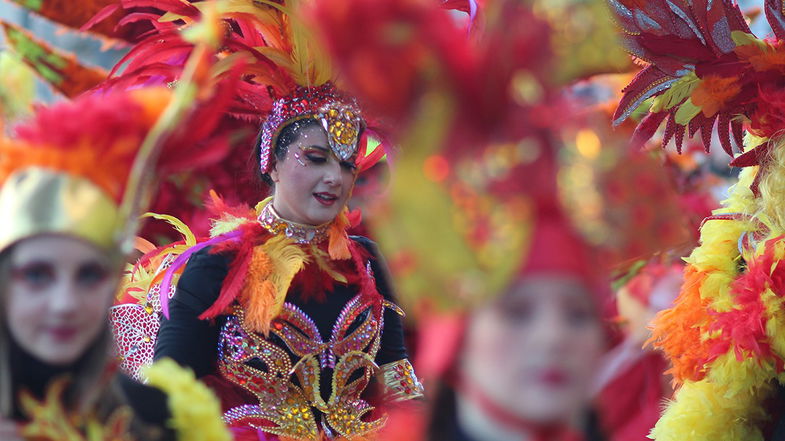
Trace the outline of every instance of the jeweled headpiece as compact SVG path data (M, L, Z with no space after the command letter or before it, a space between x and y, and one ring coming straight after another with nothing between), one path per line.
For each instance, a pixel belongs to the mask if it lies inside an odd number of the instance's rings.
M260 168L262 173L268 173L272 167L275 144L282 129L291 122L302 119L312 118L320 121L327 134L330 147L333 152L340 160L345 161L351 158L357 151L359 136L365 124L361 116L361 111L354 98L347 96L339 91L329 82L317 87L310 87L298 86L293 93L275 101L268 117L263 124L260 139Z

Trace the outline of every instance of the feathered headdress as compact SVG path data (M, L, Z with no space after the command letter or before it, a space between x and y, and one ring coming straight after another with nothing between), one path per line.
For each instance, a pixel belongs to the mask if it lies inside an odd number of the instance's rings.
M205 2L191 4L173 0L159 1L136 1L120 0L121 8L153 7L163 11L163 15L146 14L137 18L152 23L154 30L144 34L142 40L117 64L118 68L127 64L121 75L114 71L107 85L125 87L152 82L176 82L182 70L182 62L193 49L193 45L184 40L181 34L198 21L209 4L215 7L220 17L224 44L217 58L225 62L240 58L246 62L243 79L238 85L228 113L238 119L260 125L264 122L259 140L261 149L260 168L263 173L268 172L273 161L272 152L279 131L291 121L304 118L318 119L327 131L330 147L340 159L346 160L358 153L357 162L361 170L369 167L385 153L380 149L365 159L365 149L358 146L365 123L355 100L336 89L332 82L334 75L328 59L297 15L298 1L279 2L250 0Z
M171 99L171 93L165 89L158 88L101 96L89 96L40 110L32 120L16 128L17 137L0 141L0 204L5 214L0 222L0 247L5 248L20 239L44 232L70 234L87 240L104 248L110 248L121 240L126 220L122 218L120 211L131 169L143 140Z
M195 48L186 63L181 82L174 90L158 87L121 91L110 90L80 97L75 100L39 110L35 117L16 128L16 137L0 139L0 204L5 212L0 229L0 247L5 248L20 239L44 232L71 234L106 248L121 244L125 252L136 230L137 217L149 201L149 191L157 173L163 171L171 172L193 163L190 158L205 143L227 142L232 133L212 134L225 107L227 91L231 91L237 76L235 66L220 66L231 71L224 80L208 83L214 68L209 61L210 49L220 43L209 31L209 22L190 35ZM190 127L200 127L196 136Z
M329 0L312 3L306 14L341 69L348 88L368 106L393 121L402 146L396 161L386 213L374 227L375 238L385 247L394 272L399 276L404 300L426 299L448 306L464 305L501 291L514 275L520 259L524 259L530 238L532 213L539 207L555 204L557 150L553 128L561 130L572 111L555 97L556 34L537 8L519 1L478 2L470 1L439 1ZM470 14L469 32L446 8L455 8ZM560 20L585 18L589 9ZM573 59L572 72L582 71Z
M785 36L785 7L781 1L766 0L765 12L776 38L771 40L759 40L751 32L738 5L730 1L658 1L608 0L623 31L623 46L645 66L626 88L614 117L614 123L619 124L641 106L648 106L648 114L639 124L633 140L639 145L651 138L662 122L666 122L663 146L674 138L677 150L681 152L684 137L700 132L706 151L710 146L715 124L721 147L733 157L732 136L739 148L743 145L743 130L744 126L759 139L731 161L731 165L741 167L759 165L773 144L765 142L778 136L785 126L782 116L785 104L781 90L785 84L785 47L782 40Z
M393 272L400 277L402 298L411 305L424 299L444 306L467 305L501 289L515 271L528 239L532 194L550 186L549 176L524 190L517 184L522 173L543 178L551 152L549 141L536 129L532 111L549 96L541 75L550 55L548 26L520 2L503 1L478 11L476 1L439 2L410 0L392 2L381 0L336 0L311 3L304 16L322 39L341 72L346 85L370 109L390 123L401 146L383 216L371 224L374 236L386 249ZM484 18L470 26L471 33L444 8L456 8L470 13L469 19ZM519 86L535 89L530 101L521 96ZM512 25L526 21L526 28Z

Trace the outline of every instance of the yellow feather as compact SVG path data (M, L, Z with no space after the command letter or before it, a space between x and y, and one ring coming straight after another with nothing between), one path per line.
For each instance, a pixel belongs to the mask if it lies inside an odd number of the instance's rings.
M680 125L685 126L695 117L702 111L701 107L695 105L690 98L680 105L674 116L675 122Z
M659 441L756 441L764 439L757 425L766 417L761 405L764 390L752 390L737 394L730 400L723 385L714 383L708 380L702 380L698 382L687 382L676 392L675 401L668 403L664 413L651 432L650 438Z
M183 236L185 243L188 247L196 245L196 240L195 236L189 227L182 221L175 217L170 215L149 212L142 215L142 218L146 218L150 217L156 219L165 221L171 225Z
M282 307L293 278L305 265L308 261L308 257L306 253L290 239L284 236L276 236L267 241L262 247L273 263L274 269L269 279L276 287L277 293L274 305L274 315L277 315Z
M315 262L319 267L323 271L331 276L335 280L340 283L347 283L346 277L342 274L338 272L330 266L330 261L329 256L316 246L311 246L311 253L314 257Z
M306 25L299 19L296 12L304 2L300 0L289 0L285 6L269 0L257 0L259 4L267 5L282 12L281 23L291 45L290 50L290 63L282 67L289 69L290 74L297 84L304 86L317 86L333 79L333 71L331 63L326 51L319 47L318 42Z
M661 95L654 98L650 112L655 113L670 109L674 106L682 102L685 98L689 97L700 81L694 71L690 71L674 83Z
M308 262L308 257L301 247L285 236L274 236L254 250L254 259L266 259L271 267L267 273L258 273L257 265L252 261L245 287L243 288L244 304L253 305L252 309L246 311L246 322L253 330L266 334L269 330L270 321L279 314L284 303L293 278Z
M270 47L255 47L260 53L271 60L276 64L289 71L293 70L294 66L290 57L290 55L283 50L278 48Z
M261 213L263 209L273 198L274 197L270 196L259 202L255 205L254 210L258 216Z
M176 431L178 441L232 441L232 436L223 422L220 403L216 396L202 383L196 379L192 371L181 367L170 359L162 359L144 370L144 374L148 380L148 384L161 390L167 395L167 402L171 415L171 419L169 423Z
M210 236L215 237L235 230L245 223L250 221L246 218L240 217L225 217L227 218L217 219L212 221L212 225L210 229Z

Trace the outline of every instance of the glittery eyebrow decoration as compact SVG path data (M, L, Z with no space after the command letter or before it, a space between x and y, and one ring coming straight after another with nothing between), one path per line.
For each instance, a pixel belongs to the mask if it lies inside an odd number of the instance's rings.
M294 152L293 155L295 159L301 166L306 167L307 165L302 159L302 158L299 152ZM302 146L301 149L302 151Z
M292 154L297 162L304 167L308 165L302 158L302 153L306 153L310 150L318 152L321 154L330 155L330 150L326 148L309 145L302 145L298 147L299 152L296 151Z

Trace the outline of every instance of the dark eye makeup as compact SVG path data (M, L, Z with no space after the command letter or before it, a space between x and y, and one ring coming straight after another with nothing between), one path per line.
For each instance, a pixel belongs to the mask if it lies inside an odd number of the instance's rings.
M306 154L306 157L310 162L318 164L325 163L327 160L327 158L323 156L312 154Z
M33 289L42 289L55 282L57 278L57 272L53 263L42 261L33 261L28 263L20 265L12 269L12 276L15 281L20 282ZM73 282L82 286L89 287L101 283L106 280L110 272L108 268L99 262L85 262L78 267L73 275Z
M342 161L341 163L341 167L349 171L353 172L357 170L357 165L352 162L346 161Z
M80 266L77 271L76 278L77 283L88 286L97 284L102 282L109 276L109 270L105 266L95 262L89 262L91 263L86 263Z
M23 283L33 288L41 288L54 281L55 277L55 271L53 266L51 263L40 261L34 261L18 266L12 269L12 276L15 281Z
M322 164L327 163L330 152L323 147L319 146L310 146L306 147L302 147L303 154L308 161L315 164ZM356 164L352 161L340 161L340 164L343 169L353 172L357 170Z
M307 160L310 162L318 164L326 162L328 152L324 148L317 146L310 146L306 147L302 147L301 149Z

